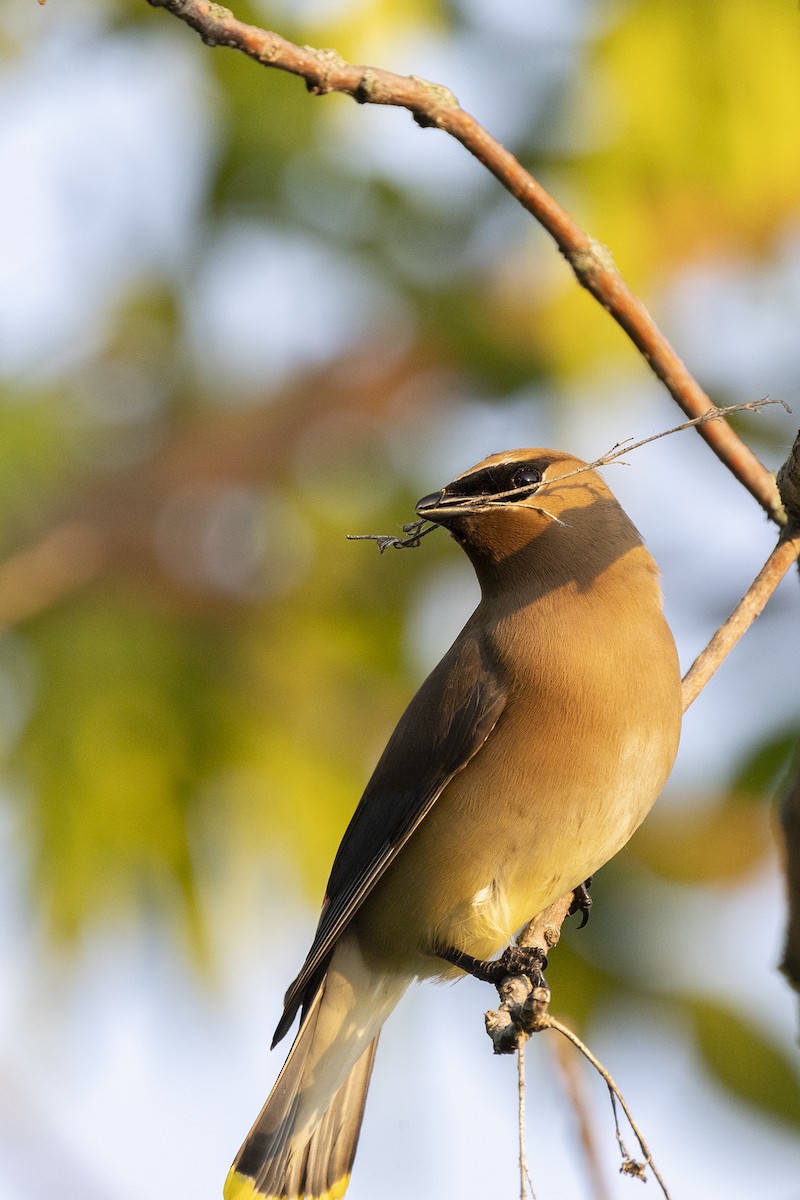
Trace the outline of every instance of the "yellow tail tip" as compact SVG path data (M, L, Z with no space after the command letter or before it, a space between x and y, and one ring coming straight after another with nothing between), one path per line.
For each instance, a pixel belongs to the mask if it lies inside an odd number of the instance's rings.
M238 1172L232 1167L226 1178L223 1190L223 1200L258 1200L258 1194L255 1189L254 1181L249 1177Z
M307 1193L302 1196L276 1196L272 1195L268 1196L257 1190L253 1179L231 1168L225 1182L223 1192L223 1200L340 1200L344 1197L350 1182L350 1173L338 1180L323 1194L312 1196Z

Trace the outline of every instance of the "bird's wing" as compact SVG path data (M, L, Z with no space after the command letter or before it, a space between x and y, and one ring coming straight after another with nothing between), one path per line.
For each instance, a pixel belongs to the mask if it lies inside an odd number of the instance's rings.
M287 1032L299 1007L313 998L336 940L451 779L463 769L486 741L506 704L507 690L501 670L486 646L474 634L465 630L414 696L390 738L345 833L334 862L316 935L302 970L287 992L283 1016L277 1028L273 1045Z

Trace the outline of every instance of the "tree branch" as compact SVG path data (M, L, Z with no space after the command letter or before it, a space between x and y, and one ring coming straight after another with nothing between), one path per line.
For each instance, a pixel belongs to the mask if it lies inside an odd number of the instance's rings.
M641 300L626 286L607 248L586 234L530 173L461 106L448 88L414 76L403 76L384 69L348 64L336 51L295 45L277 34L237 20L229 10L208 0L147 0L154 7L162 7L195 29L207 45L234 48L262 65L300 76L314 96L336 92L350 96L358 102L407 108L420 126L438 128L450 134L481 162L550 235L582 284L620 325L687 416L698 417L714 406L652 319ZM784 519L773 476L731 428L721 423L698 426L698 432L738 480L751 492L772 520L781 525Z

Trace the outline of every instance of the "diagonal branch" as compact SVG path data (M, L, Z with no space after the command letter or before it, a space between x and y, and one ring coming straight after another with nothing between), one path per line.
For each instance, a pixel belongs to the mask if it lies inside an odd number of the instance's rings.
M195 29L207 45L235 48L261 64L302 77L312 95L340 92L362 103L405 107L420 126L438 128L450 134L481 162L552 237L579 281L621 326L687 416L694 419L714 406L657 326L639 298L626 286L607 248L586 234L530 173L461 106L448 88L414 76L404 76L383 69L349 64L335 51L295 45L277 34L237 20L229 10L208 0L147 0L154 7L162 7ZM731 428L721 423L698 426L699 434L778 525L785 520L773 476Z

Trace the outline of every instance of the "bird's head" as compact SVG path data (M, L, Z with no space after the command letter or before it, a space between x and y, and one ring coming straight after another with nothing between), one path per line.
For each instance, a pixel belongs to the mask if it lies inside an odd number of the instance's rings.
M630 549L641 546L641 538L601 477L584 462L566 453L547 449L518 449L491 455L438 491L422 498L415 507L419 516L445 527L470 556L480 577L525 564L532 558L568 568L573 576L598 571Z

